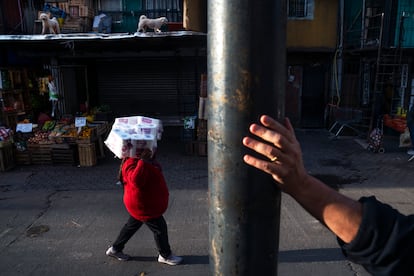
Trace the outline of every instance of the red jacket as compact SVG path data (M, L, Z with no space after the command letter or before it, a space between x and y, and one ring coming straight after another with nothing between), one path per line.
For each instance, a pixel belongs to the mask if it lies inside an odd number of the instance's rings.
M134 158L128 158L124 163L122 169L122 174L124 185L124 204L130 215L136 219L142 221L160 217L166 211L168 204L169 193L161 168L155 164Z

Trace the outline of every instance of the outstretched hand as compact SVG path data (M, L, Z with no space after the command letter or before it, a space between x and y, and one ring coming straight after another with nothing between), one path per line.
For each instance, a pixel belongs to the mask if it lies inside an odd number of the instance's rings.
M283 125L267 115L260 116L260 124L253 123L249 128L251 134L261 139L249 137L244 137L243 144L247 147L262 155L261 159L249 154L244 155L244 162L271 175L277 182L280 188L285 192L290 194L301 188L306 182L305 180L308 176L303 164L301 147L295 136L294 130L288 118L286 118Z
M283 125L267 115L263 115L260 119L260 124L252 124L249 129L252 134L260 139L249 137L244 137L243 144L247 147L262 155L264 158L258 158L246 153L244 157L244 162L271 175L276 181L281 190L289 194L313 216L326 226L342 240L347 243L351 242L357 234L362 218L362 207L360 203L337 192L306 172L303 164L301 148L299 143L296 138L293 127L288 119L286 118Z

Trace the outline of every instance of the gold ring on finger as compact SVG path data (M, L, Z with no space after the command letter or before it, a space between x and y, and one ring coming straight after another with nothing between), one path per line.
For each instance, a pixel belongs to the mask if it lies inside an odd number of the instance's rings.
M278 160L278 158L279 157L275 156L271 158L270 157L270 162L272 162L272 163Z

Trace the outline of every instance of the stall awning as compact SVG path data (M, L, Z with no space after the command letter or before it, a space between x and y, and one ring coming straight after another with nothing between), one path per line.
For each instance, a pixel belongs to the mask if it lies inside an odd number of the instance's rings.
M65 56L76 57L111 55L113 56L121 55L128 55L142 51L157 51L172 50L182 48L206 48L206 43L207 35L203 33L188 31L177 31L173 32L154 33L150 32L146 33L115 33L111 34L91 33L78 33L51 35L0 35L0 50L11 50L16 51L26 56L46 56L44 57L59 55L59 57Z

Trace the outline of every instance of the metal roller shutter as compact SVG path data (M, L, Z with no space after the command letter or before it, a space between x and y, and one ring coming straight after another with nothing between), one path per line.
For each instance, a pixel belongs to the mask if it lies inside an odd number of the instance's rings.
M199 94L199 81L201 72L198 72L197 62L194 57L171 57L155 58L142 58L131 60L110 60L102 61L97 63L98 95L101 103L109 105L116 116L144 115L149 116L186 116L196 114Z

